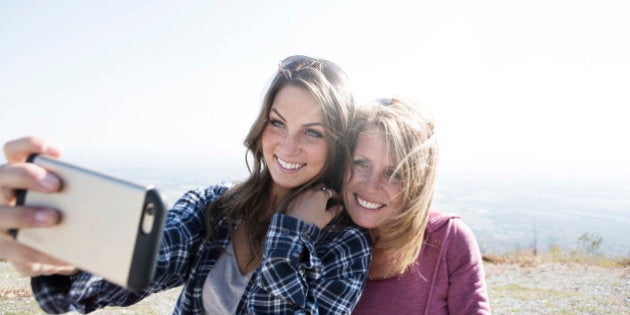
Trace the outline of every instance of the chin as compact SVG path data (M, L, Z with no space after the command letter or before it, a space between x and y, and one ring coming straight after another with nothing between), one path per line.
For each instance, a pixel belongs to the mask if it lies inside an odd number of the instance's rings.
M353 222L357 225L363 228L368 228L368 229L377 227L379 225L378 224L368 219L360 217L357 218L357 217L350 214L350 216Z

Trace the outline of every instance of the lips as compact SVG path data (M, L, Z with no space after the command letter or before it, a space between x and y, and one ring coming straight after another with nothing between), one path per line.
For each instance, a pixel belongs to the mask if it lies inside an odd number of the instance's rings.
M362 198L355 194L355 198L357 202L361 207L371 210L376 210L381 208L385 206L384 204L381 204L368 201Z
M284 169L290 171L294 171L299 169L305 166L307 164L303 163L293 163L286 161L283 160L276 156L275 157L275 158L279 165Z

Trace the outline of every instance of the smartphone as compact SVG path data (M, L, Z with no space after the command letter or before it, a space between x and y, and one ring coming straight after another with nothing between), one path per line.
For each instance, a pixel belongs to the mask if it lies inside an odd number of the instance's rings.
M102 277L109 281L130 289L137 290L145 288L153 277L164 225L165 211L164 203L158 191L151 186L145 186L70 164L48 156L35 154L30 156L27 161L41 166L57 175L62 180L62 189L59 193L48 194L30 190L18 190L17 205L53 207L61 212L61 219L58 225L42 228L24 228L12 231L17 241L65 262L75 265L80 269Z

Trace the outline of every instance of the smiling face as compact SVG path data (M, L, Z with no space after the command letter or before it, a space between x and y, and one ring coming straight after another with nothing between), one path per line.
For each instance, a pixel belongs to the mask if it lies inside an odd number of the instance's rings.
M327 146L325 136L325 129L322 122L321 107L313 96L305 89L291 85L287 85L279 90L274 99L269 114L267 124L262 135L262 149L265 162L273 179L273 190L277 193L283 194L289 190L305 183L312 179L321 172L325 165L327 153Z
M358 225L365 228L377 228L392 219L402 206L402 184L400 178L394 174L396 163L393 152L390 151L386 137L383 131L375 126L372 126L363 131L357 139L357 144L352 156L351 168L346 170L343 193L347 211L353 221Z

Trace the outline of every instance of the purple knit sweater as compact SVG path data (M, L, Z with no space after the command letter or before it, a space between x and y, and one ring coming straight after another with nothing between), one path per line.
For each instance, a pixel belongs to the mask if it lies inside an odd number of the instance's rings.
M371 280L367 281L366 287L355 309L354 314L388 314L490 314L490 307L486 289L485 278L481 256L478 245L474 236L468 227L455 215L431 212L425 236L425 240L416 264L399 277L382 280Z

